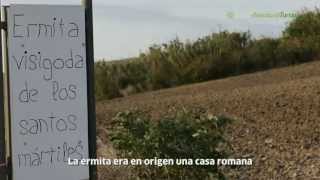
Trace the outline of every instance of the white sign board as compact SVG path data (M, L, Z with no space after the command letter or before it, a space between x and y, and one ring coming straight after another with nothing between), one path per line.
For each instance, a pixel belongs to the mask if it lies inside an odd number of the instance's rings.
M85 166L68 166L68 159L79 159L88 158L88 119L87 96L86 59L85 34L85 21L84 8L80 6L58 6L36 5L10 5L8 12L8 30L10 93L11 121L13 180L72 180L89 179L89 168Z

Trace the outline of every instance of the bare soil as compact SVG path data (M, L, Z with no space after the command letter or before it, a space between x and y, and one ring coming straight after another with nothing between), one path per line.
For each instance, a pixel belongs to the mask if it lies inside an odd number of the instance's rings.
M137 108L150 112L156 118L164 114L172 107L205 108L209 113L226 115L235 119L228 129L227 133L233 147L235 157L253 158L255 164L250 167L241 167L226 171L230 179L300 179L304 180L311 179L320 179L320 61L300 65L233 77L175 88L139 94L127 97L98 102L97 107L99 156L117 157L108 140L108 133L104 128L109 126L112 117L118 112ZM101 168L99 172L101 179L126 179L120 175L125 173L125 169L119 169Z

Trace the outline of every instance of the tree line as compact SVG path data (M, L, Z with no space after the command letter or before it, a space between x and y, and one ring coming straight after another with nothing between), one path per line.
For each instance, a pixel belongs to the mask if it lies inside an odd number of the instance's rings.
M97 99L108 99L125 96L132 94L141 92L173 87L186 84L205 81L259 71L279 67L283 67L320 59L320 12L318 8L312 11L304 11L287 25L280 38L271 38L267 37L259 38L253 38L250 32L232 32L224 31L206 36L193 41L182 42L179 37L165 44L151 46L146 52L142 53L137 57L121 61L99 61L95 63L95 90Z

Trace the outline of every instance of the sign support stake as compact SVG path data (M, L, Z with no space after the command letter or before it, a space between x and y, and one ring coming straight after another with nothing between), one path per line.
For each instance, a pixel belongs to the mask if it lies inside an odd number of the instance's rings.
M95 105L94 86L95 88L94 79L94 54L93 31L93 19L92 0L82 0L82 4L85 8L85 16L86 38L86 51L87 71L88 103L88 117L89 123L88 121L89 137L89 157L92 158L96 158L96 123ZM96 180L97 178L97 167L95 166L90 166L90 180Z
M4 179L5 180L12 180L12 176L11 153L11 143L10 138L11 140L10 133L11 135L10 126L10 121L7 122L6 115L10 116L10 113L7 112L11 110L10 109L9 104L6 104L7 99L9 95L5 93L9 92L9 89L4 89L9 87L8 84L8 71L7 52L8 48L7 47L7 10L8 6L2 6L0 1L0 63L0 67L1 71L0 78L0 88L1 86L0 93L0 129L1 129L0 136L0 140L3 134L3 145L0 141L0 161L1 163L5 163L5 167L2 172L2 175L0 171L0 180ZM8 131L5 129L9 127ZM4 73L7 73L5 77ZM3 151L3 154L1 154L1 151Z
M2 44L2 34L3 24L4 23L0 22L0 72L1 70L0 77L0 178L1 180L6 179L7 173L6 153L6 147L5 128L5 124L4 105L4 89L3 84L4 86L3 75L3 63ZM2 10L1 5L1 1L0 4L0 14L2 13L1 10ZM1 17L0 20L1 22Z

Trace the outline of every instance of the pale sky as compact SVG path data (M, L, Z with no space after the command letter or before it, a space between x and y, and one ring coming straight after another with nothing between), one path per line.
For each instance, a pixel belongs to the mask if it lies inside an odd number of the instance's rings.
M275 37L279 36L287 23L292 18L276 17L253 17L252 14L259 13L278 14L282 12L293 13L304 8L313 9L320 4L320 0L221 0L93 0L94 8L94 28L95 56L96 60L104 58L108 60L112 60L137 56L140 52L144 52L147 48L153 44L161 44L178 37L182 40L188 39L193 40L198 38L220 30L239 31L245 31L250 30L255 37L270 36ZM51 4L66 4L79 5L81 0L1 0L2 4L17 3L21 3L26 4L30 3Z

